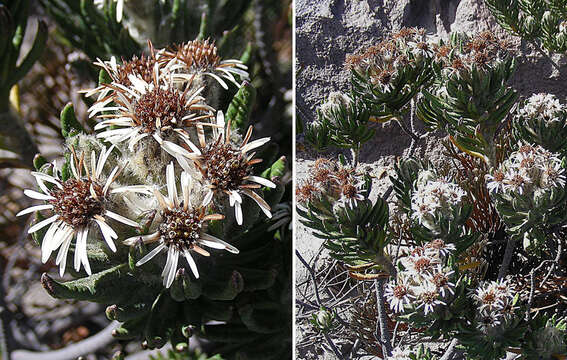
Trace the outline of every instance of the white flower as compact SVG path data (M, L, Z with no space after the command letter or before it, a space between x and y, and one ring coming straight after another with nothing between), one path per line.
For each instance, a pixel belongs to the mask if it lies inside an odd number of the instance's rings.
M252 133L252 126L250 126L240 146L235 146L231 141L231 123L225 124L223 112L217 111L217 127L213 128L214 140L208 144L200 138L202 151L197 150L198 155L193 158L195 164L202 174L203 180L207 185L209 189L204 201L205 207L216 197L228 196L230 206L235 208L235 219L240 226L243 222L242 205L242 195L246 195L255 201L267 217L272 218L270 206L254 190L265 186L271 188L277 187L272 181L252 174L252 166L262 160L254 158L255 153L248 153L270 141L268 137L250 141Z
M448 305L440 299L440 294L436 286L432 283L428 282L424 282L421 286L416 288L416 293L418 304L417 309L423 308L424 314L427 315L433 312L435 308L440 305Z
M171 71L173 80L184 82L191 81L195 75L206 75L216 80L224 89L228 89L225 79L240 87L240 85L234 75L240 76L242 80L246 80L250 77L247 72L247 66L242 63L242 61L233 59L227 60L221 60L217 53L217 49L213 41L211 44L209 41L194 40L183 44L173 49L167 49L160 55L159 62L164 63L166 68Z
M502 193L507 187L504 181L505 177L505 175L502 171L498 170L496 170L493 175L489 174L485 175L487 189L492 193Z
M434 268L433 272L425 275L425 279L435 285L435 286L442 297L446 297L446 291L454 296L454 290L455 284L450 281L450 277L454 274L454 271L449 271L445 269L439 264Z
M556 113L564 111L565 109L554 95L550 94L542 93L538 93L540 94L535 94L528 98L524 104L518 111L518 116L524 116L530 118L534 118L543 117L547 119L552 121L556 119L555 115Z
M430 171L424 170L418 175L417 188L412 195L412 217L417 219L421 224L426 225L436 214L441 213L448 217L453 207L459 205L466 194L458 185L444 180L435 180L435 176Z
M428 256L432 256L440 258L445 257L451 254L456 248L453 244L449 243L445 243L442 239L435 239L428 243L424 246L425 252Z
M180 176L181 195L178 193L173 163L169 163L166 170L166 179L168 196L164 197L158 190L153 190L160 208L157 231L147 235L137 236L124 240L125 245L134 245L138 241L149 243L158 242L157 246L136 263L136 266L140 266L152 259L159 253L165 250L167 251L167 260L162 273L164 287L169 288L173 282L178 267L179 255L184 256L194 276L199 279L199 273L196 264L190 253L195 252L207 257L211 254L200 246L205 246L211 248L225 250L235 254L239 253L238 249L224 241L206 233L207 227L207 221L224 219L224 215L216 214L206 214L206 205L202 203L196 204L193 194L194 190L193 181L189 174L183 171Z
M408 349L404 349L397 347L393 349L391 355L387 358L390 360L410 360L412 359L408 356L410 355L410 351Z
M83 153L79 159L72 148L73 154L70 164L72 172L70 178L62 182L53 163L53 176L38 172L32 172L42 192L31 190L25 190L24 194L31 198L46 201L46 204L33 206L19 212L18 216L42 210L53 210L54 215L34 225L27 232L32 233L50 225L42 241L42 262L46 262L53 251L60 249L55 262L60 268L60 276L64 274L67 258L67 254L73 239L77 238L74 254L74 268L78 272L82 264L87 273L91 275L91 270L87 255L87 241L90 229L93 224L97 224L109 248L115 253L116 247L113 241L119 237L109 224L108 218L136 228L139 224L108 209L110 194L122 192L138 186L115 188L111 190L111 185L118 176L119 168L115 167L104 182L102 176L103 169L108 158L114 147L103 148L97 160L94 149L91 154L90 162L86 162Z
M397 284L391 283L387 283L385 290L385 295L392 311L397 312L404 312L404 307L411 304L415 297L412 292L412 288L409 282L405 276L397 276Z
M89 109L91 118L100 113L112 112L112 114L99 115L105 119L95 126L95 130L104 130L96 136L116 144L127 141L129 150L134 152L136 143L147 137L159 143L162 149L183 163L182 158L193 158L199 151L196 145L192 142L188 131L193 128L199 136L204 138L204 131L203 126L214 126L207 119L212 118L214 109L204 103L204 99L200 94L202 87L193 91L189 87L183 92L178 90L167 82L161 81L156 66L154 79L149 83L139 77L129 75L132 86L128 87L119 84L105 85L114 90L113 96L108 96L98 101ZM192 152L182 146L187 146Z

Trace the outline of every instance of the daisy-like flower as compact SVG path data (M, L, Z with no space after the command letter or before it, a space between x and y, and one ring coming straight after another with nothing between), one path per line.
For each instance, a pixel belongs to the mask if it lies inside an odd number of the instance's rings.
M444 269L441 265L438 265L431 274L426 274L425 276L426 280L430 282L435 285L438 291L442 297L446 297L446 291L454 296L454 290L455 284L450 281L450 277L454 274L454 271L448 271Z
M427 315L430 313L434 312L435 307L447 304L440 299L440 293L435 284L429 282L425 282L420 286L416 288L417 301L419 302L417 309L423 308L424 314Z
M493 175L489 174L485 175L487 189L492 193L502 193L506 188L506 183L504 182L505 178L505 174L501 171L500 170L496 170Z
M445 257L451 254L457 248L452 244L446 243L441 239L435 239L428 243L424 247L426 255L427 254L430 256L436 256L440 258Z
M543 93L533 94L533 95L527 99L523 106L518 111L518 116L524 116L530 118L543 117L547 119L555 120L555 115L556 113L564 111L564 108L556 97L555 95Z
M227 80L239 87L240 85L236 80L235 75L240 76L242 80L248 79L247 66L243 64L240 60L231 59L223 61L217 53L217 49L214 42L194 40L166 50L160 55L159 62L167 64L165 65L172 73L173 79L184 82L192 79L196 74L200 74L209 76L216 80L223 88L228 89Z
M550 162L544 165L542 169L541 180L541 184L542 188L565 187L566 182L565 171L561 165L560 161L556 161L554 162Z
M517 193L521 195L524 194L526 188L531 182L530 178L520 171L512 169L506 173L506 177L504 181L508 184L508 188L513 192Z
M356 205L357 201L361 201L365 199L364 194L365 190L360 188L363 184L361 183L355 184L347 183L341 186L341 201L345 202L345 203L353 209Z
M392 283L387 283L385 290L385 295L389 303L392 310L397 313L404 312L405 305L410 305L413 300L415 300L415 297L413 293L412 288L405 276L399 276L396 284Z
M60 269L60 276L64 274L67 258L67 254L73 239L77 238L74 253L74 268L78 272L82 264L87 273L91 275L91 270L87 255L87 239L92 226L97 224L109 248L115 253L116 247L113 241L119 237L109 224L108 218L133 227L138 227L138 223L109 210L110 200L110 194L122 192L138 186L128 187L111 188L119 173L119 168L115 167L107 178L103 180L103 169L108 158L114 147L103 148L97 160L95 152L91 152L90 163L85 162L84 153L79 158L73 149L70 163L72 172L70 178L64 181L59 178L54 163L53 168L54 176L39 172L32 172L42 192L25 189L24 194L31 198L46 201L45 205L36 205L21 211L17 215L19 216L42 210L53 210L54 215L31 226L27 233L33 233L50 225L42 241L42 262L46 263L52 252L59 249L56 262Z
M127 87L117 83L106 86L114 90L112 94L100 100L90 108L90 117L102 112L113 112L98 117L105 119L95 126L95 130L102 130L97 136L113 143L127 141L129 149L133 151L136 144L141 140L147 137L153 138L161 147L165 151L176 158L184 157L189 158L195 155L175 142L186 145L194 151L198 152L197 146L191 141L188 129L194 126L198 135L204 138L203 126L214 126L207 119L211 118L214 110L204 102L204 98L200 94L203 88L192 90L190 85L182 92L160 79L159 69L155 66L153 80L149 82L129 74L132 87Z
M110 60L104 61L98 58L93 64L105 70L112 80L113 84L119 84L130 89L133 85L130 80L130 76L143 79L146 83L150 83L153 79L156 66L158 66L155 52L152 43L148 41L150 52L149 56L142 54L140 57L134 56L131 60L125 61L121 64L117 62L116 57L112 56ZM82 91L88 97L98 94L98 101L104 98L115 90L102 84L94 89Z
M157 231L147 235L133 237L125 240L124 243L131 246L140 240L146 244L158 242L157 246L136 263L136 266L140 266L152 259L163 250L167 250L167 260L162 273L164 287L169 288L173 282L177 270L180 255L185 257L191 270L195 277L199 279L199 273L196 264L190 252L195 252L206 257L211 254L200 246L205 246L211 248L225 250L235 254L239 253L238 249L224 241L211 235L207 234L207 222L213 220L220 220L225 217L220 214L207 214L206 204L194 204L195 199L193 195L193 181L190 175L183 171L180 176L181 194L178 194L173 162L166 167L167 197L163 196L157 189L153 191L159 205L159 215Z
M198 155L193 160L201 173L204 181L209 189L204 201L205 206L211 202L214 196L228 196L230 206L234 207L236 220L239 225L243 223L242 204L242 195L246 195L254 200L269 219L271 215L270 206L253 190L263 187L276 188L275 184L269 180L252 174L252 166L263 160L254 158L255 153L248 153L270 141L268 137L250 141L252 133L252 126L250 126L240 146L235 146L231 141L231 123L225 124L223 112L217 111L217 127L212 128L215 140L208 144L200 138L202 151L197 151Z

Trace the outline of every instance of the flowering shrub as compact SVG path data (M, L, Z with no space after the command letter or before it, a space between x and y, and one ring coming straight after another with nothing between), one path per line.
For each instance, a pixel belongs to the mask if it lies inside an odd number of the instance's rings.
M351 149L350 168L363 179L367 176L359 165L358 153L364 141L356 135L379 132L373 123L394 120L412 140L408 154L396 162L390 188L374 202L368 198L374 179L367 179L360 195L344 206L333 202L341 196L320 181L326 176L318 176L320 164L334 162L318 159L305 183L297 188L298 211L303 223L323 239L332 256L344 262L351 277L361 281L374 280L376 289L376 339L387 358L403 359L434 358L434 353L415 355L404 345L395 349L390 342L392 334L413 334L419 342L426 342L427 336L447 342L445 359L459 348L469 359L501 359L509 352L521 354L522 358L553 358L566 355L564 319L567 314L567 304L560 294L565 272L560 266L566 237L566 180L565 133L565 105L551 94L537 94L518 101L518 92L507 83L512 78L517 60L506 42L487 31L471 37L453 33L448 42L430 40L421 29L402 29L379 43L347 58L346 66L352 70L352 91L348 94L333 94L321 105L317 122L306 130L306 140L316 148L323 143ZM414 160L413 149L434 130L448 135L442 140L446 158L434 163L429 159ZM415 118L424 122L427 132L421 135L415 131ZM536 337L544 333L554 340L545 344ZM392 191L396 198L386 202ZM348 163L341 153L339 162ZM342 134L340 146L336 134Z

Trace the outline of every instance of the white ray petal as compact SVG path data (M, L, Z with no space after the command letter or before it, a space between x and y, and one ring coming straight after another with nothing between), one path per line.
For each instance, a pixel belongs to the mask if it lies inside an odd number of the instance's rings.
M207 194L205 196L203 202L203 206L206 206L212 201L214 193L212 190L209 190Z
M220 78L220 77L215 74L210 72L206 72L205 75L208 75L212 77L226 90L228 90L228 86L225 81Z
M232 245L218 238L206 233L204 233L200 236L202 240L215 243L219 243L225 247L222 248L232 253L237 254L239 253L239 250Z
M216 249L225 250L226 250L232 253L237 254L239 253L239 250L227 243L219 239L215 239L214 241L209 240L205 240L203 236L201 236L199 243L205 246Z
M87 241L89 228L87 227L86 227L83 233L82 246L82 250L80 254L82 263L84 268L88 275L92 275L92 273L90 265L88 258L87 249Z
M64 223L62 223L58 228L54 234L50 243L47 248L46 248L49 254L59 248L68 236L73 236L75 232L72 227Z
M24 194L29 197L33 199L42 200L52 200L56 198L50 195L43 194L33 190L26 189L25 191L24 189Z
M31 172L31 175L35 177L37 179L41 179L41 180L49 182L56 185L57 187L61 189L63 188L61 183L55 178L47 174L39 172Z
M53 205L47 204L43 205L38 205L30 207L21 211L16 214L16 216L20 216L31 213L37 211L45 210L54 208L53 207Z
M137 242L141 240L144 244L148 244L149 243L154 242L160 238L160 233L159 231L154 233L146 235L140 235L128 238L123 241L123 244L130 246L134 246Z
M241 149L242 153L245 153L249 151L262 146L271 140L270 139L269 137L265 137L265 138L258 139L248 143L244 146Z
M80 270L81 260L81 254L80 256L82 245L82 238L84 233L84 229L82 229L78 231L77 235L77 239L75 244L74 255L74 267L75 271L79 271Z
M73 238L73 236L68 236L65 241L60 248L57 257L56 264L59 264L59 273L61 277L63 276L65 271L68 254L68 251Z
M164 279L164 285L168 288L170 287L173 282L174 279L177 271L177 267L179 258L179 251L173 248L173 259L168 275L166 279Z
M244 179L252 181L270 188L276 188L276 184L269 180L259 176L255 176L252 175L244 177Z
M270 206L266 203L264 199L262 199L259 195L252 191L248 189L244 189L243 192L248 196L254 200L259 206L268 218L272 218L271 210Z
M242 225L243 221L243 216L242 212L241 203L240 202L236 202L234 206L235 212L235 217L238 225Z
M57 241L57 235L62 235L57 233L58 228L62 222L58 221L51 224L44 237L41 244L41 259L42 263L46 263L50 256L53 248L51 245Z
M141 259L136 263L136 266L140 266L144 264L148 261L152 259L154 257L166 247L166 245L162 243L159 245L147 254Z
M112 145L107 151L104 147L102 153L99 157L99 160L96 167L96 177L98 178L101 174L105 164L110 154L114 149L116 145Z
M117 193L131 192L144 194L149 195L153 194L152 193L152 187L147 185L133 185L129 186L124 186L116 188L111 190L110 193L114 194Z
M52 217L48 218L37 223L31 227L29 228L28 233L29 234L33 233L52 223L58 219L59 215L53 215Z
M115 220L127 225L134 227L139 227L139 224L136 222L120 215L115 213L108 210L106 210L105 213L105 215Z
M174 206L177 206L178 202L178 197L176 184L174 166L173 162L172 162L166 166L166 183L167 185L169 202Z
M165 285L165 280L168 274L169 274L169 270L172 264L173 260L173 254L174 248L172 247L168 247L167 252L167 259L164 267L161 274L162 277Z
M183 204L185 209L189 208L187 207L192 207L191 204L190 199L190 195L192 187L192 179L188 173L184 171L181 174L181 185L183 200Z
M197 266L194 260L191 255L189 250L185 249L183 250L184 254L184 255L196 279L200 278L199 277L199 274Z
M115 231L107 224L103 221L96 219L95 220L99 226L104 239L111 250L111 251L116 252L117 249L115 244L114 243L113 239L115 239L118 237Z

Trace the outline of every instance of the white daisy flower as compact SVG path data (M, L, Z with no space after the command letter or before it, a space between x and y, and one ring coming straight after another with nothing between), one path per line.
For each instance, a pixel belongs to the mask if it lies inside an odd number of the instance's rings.
M448 256L457 249L454 244L444 242L442 239L435 239L428 243L424 246L425 252L427 255L436 257L440 258Z
M213 128L214 141L208 144L201 140L202 151L193 160L202 174L203 180L207 185L209 189L204 201L205 206L211 202L214 196L228 196L230 206L234 207L236 220L239 225L243 223L242 204L242 195L246 195L254 200L268 218L272 217L270 206L254 190L265 186L271 188L277 187L272 181L252 174L252 166L263 160L254 158L255 153L248 153L270 141L268 137L250 141L252 133L252 126L250 126L240 146L235 146L231 141L231 123L225 124L223 112L217 111L217 127Z
M198 40L193 40L178 46L172 49L167 49L160 56L159 61L166 64L165 67L171 71L173 80L184 82L192 80L196 74L209 76L217 81L224 89L228 89L227 80L240 87L234 75L239 75L243 81L249 79L247 68L240 60L231 59L223 61L217 53L217 48L213 42Z
M188 173L182 171L180 179L181 194L178 194L173 162L166 167L166 179L168 196L164 197L157 189L153 191L159 205L159 215L157 231L147 235L133 237L125 240L124 244L132 246L139 240L147 244L157 242L157 246L135 264L140 266L147 262L163 251L167 251L167 260L162 272L163 284L168 289L173 282L178 266L179 256L181 255L185 257L191 270L195 277L199 279L199 273L196 264L190 252L195 252L207 257L211 254L200 246L204 246L215 249L221 249L236 254L240 253L238 249L224 241L206 233L208 221L224 219L222 214L206 214L206 207L204 203L197 204L192 202L196 199L192 195L194 187L192 179Z
M150 41L148 41L150 52L149 57L143 54L139 57L133 56L131 60L125 61L121 64L118 63L116 57L112 56L110 60L104 61L98 58L93 64L104 70L110 76L112 83L121 85L128 88L134 86L130 80L130 76L143 79L146 83L150 83L153 79L157 62L156 58L157 56ZM109 94L115 90L102 84L93 89L80 91L88 97L98 94L98 100L101 101Z
M487 189L488 189L490 193L501 193L505 191L507 187L506 183L504 182L505 178L505 174L501 171L500 170L496 170L493 175L489 174L485 175Z
M416 292L417 300L419 304L416 309L423 308L424 314L427 315L430 313L434 312L435 307L442 305L448 305L440 299L440 294L435 284L428 282L424 282L420 286L416 288Z
M385 295L391 309L396 313L403 312L406 305L410 305L415 298L411 286L407 280L406 276L398 276L396 284L392 283L387 283L385 290Z
M452 295L454 295L454 290L455 284L450 281L451 275L453 275L455 271L448 271L439 265L433 269L433 273L425 275L426 280L430 282L435 285L442 298L443 297L446 297L446 291Z
M200 138L204 138L203 126L215 126L206 120L212 117L213 109L204 103L204 99L200 94L203 88L194 90L189 86L182 92L159 79L157 64L154 70L154 79L149 83L139 77L129 76L132 86L127 87L120 84L104 85L114 90L113 94L98 101L89 109L91 117L100 113L113 112L97 116L104 119L95 126L95 130L103 130L97 136L113 143L118 143L127 141L130 151L134 151L135 145L144 138L153 138L161 147L165 151L176 158L192 158L200 151L191 140L188 130L193 126ZM194 152L188 151L187 147Z
M39 172L32 172L42 192L25 189L24 194L31 198L46 201L45 205L36 205L21 211L17 215L19 216L42 210L53 210L54 215L33 225L27 232L31 234L50 225L42 241L42 262L46 263L52 252L59 249L56 261L60 268L60 275L63 276L66 266L67 256L72 240L76 238L74 257L74 268L78 272L82 264L88 274L92 274L87 255L87 239L92 226L97 224L109 248L115 253L116 249L114 241L119 237L109 224L108 218L133 227L138 227L138 223L109 210L110 194L122 192L137 186L129 187L110 188L120 172L118 166L113 169L107 179L103 180L102 173L106 162L114 147L108 149L104 147L100 153L98 160L93 149L90 158L90 163L85 162L84 153L79 158L72 148L71 171L71 177L64 182L58 177L54 162L53 167L54 176Z

